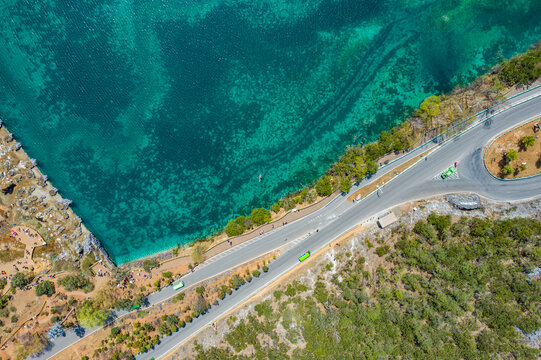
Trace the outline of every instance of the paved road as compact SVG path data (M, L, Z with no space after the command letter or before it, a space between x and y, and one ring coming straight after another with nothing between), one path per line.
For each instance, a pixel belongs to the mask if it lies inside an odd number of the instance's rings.
M286 248L279 257L269 265L269 271L224 299L210 309L207 314L194 320L183 329L166 338L152 351L139 355L137 359L161 358L181 344L195 332L216 321L219 317L235 308L238 304L264 289L267 285L297 265L299 256L307 250L314 252L326 246L333 240L359 224L369 220L402 203L445 193L462 192L474 192L490 199L508 201L513 200L518 201L541 195L541 177L509 182L493 179L482 164L482 148L495 135L520 122L541 114L541 87L518 96L496 109L494 115L487 120L485 114L479 116L478 125L443 144L427 157L385 185L379 194L373 193L357 203L347 202L345 196L338 196L317 212L239 245L206 261L193 272L182 278L188 288L199 282L277 248ZM382 168L372 180L366 180L352 188L351 193L411 159L436 146L436 142L431 142L409 153L400 159ZM46 351L35 358L48 359L80 338L72 331L68 331L65 337L56 339ZM149 296L149 304L156 304L178 293L169 287ZM457 174L444 181L438 175L456 161L460 162ZM114 316L123 316L126 312L117 312ZM87 329L86 334L93 332Z

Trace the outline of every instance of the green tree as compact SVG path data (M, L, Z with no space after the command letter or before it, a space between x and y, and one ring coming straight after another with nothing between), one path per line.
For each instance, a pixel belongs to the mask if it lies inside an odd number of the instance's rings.
M205 312L208 308L208 304L204 297L202 295L198 295L194 300L193 305L192 303L192 308L194 312L194 317L196 317Z
M526 52L526 53L518 55L509 60L502 63L501 66L501 71L498 76L505 83L509 86L512 86L519 83L524 84L531 80L535 80L541 76L541 68L539 64L541 61L541 49L537 47Z
M91 327L102 326L106 323L105 322L109 316L109 312L94 305L92 301L86 300L77 310L77 316L82 326L93 328Z
M316 191L319 196L328 196L332 194L333 190L330 178L330 176L325 176L321 178L320 178L316 184L315 189L316 187Z
M506 159L508 163L517 159L518 158L518 154L517 150L513 149L508 150L508 151L506 155Z
M380 258L388 253L389 253L390 247L387 245L383 246L381 246L376 248L375 252Z
M281 206L279 202L276 203L272 204L270 208L270 210L276 213L280 212Z
M253 222L257 225L262 225L269 222L271 219L271 215L269 210L267 209L261 208L257 208L252 210L251 214L251 218Z
M346 177L342 177L340 180L340 190L344 193L348 193L352 186L352 184L350 180Z
M439 115L441 111L440 106L441 100L439 96L430 96L425 99L421 104L417 112L417 115L424 119L432 124L432 120L435 116Z
M524 136L521 141L524 148L527 148L533 146L535 143L535 137L533 136Z
M378 165L376 161L374 160L369 160L367 163L366 173L370 175L376 173L378 169Z
M234 220L230 220L227 225L225 229L225 233L230 237L241 235L245 230L244 226L239 224Z
M203 294L205 292L205 288L204 286L200 286L195 289L195 290L197 294Z
M514 173L514 170L512 166L508 164L504 166L503 171L505 175L510 175Z
M86 274L90 274L90 268L96 261L95 255L92 253L89 254L89 255L84 258L81 262L80 268L82 273Z
M165 322L164 324L163 322L158 325L158 331L161 336L167 336L171 334L171 331L170 326L168 326Z
M121 331L118 327L114 327L112 328L111 329L110 334L112 337L116 337L117 335L121 333Z
M45 280L39 283L36 287L36 295L38 296L47 295L51 295L55 293L55 288L54 284L50 281Z
M20 272L19 272L14 275L13 276L11 280L11 287L14 288L22 288L27 285L28 285L31 280L31 277L24 273Z
M193 262L198 264L202 262L204 260L205 248L202 243L195 243L193 247L192 246L191 258Z
M87 293L93 290L94 286L90 280L81 274L73 275L70 274L58 280L58 283L68 291L73 291L77 289L83 289Z
M244 278L241 277L237 274L235 274L231 277L229 281L234 289L237 290L240 286L244 284L245 282Z
M150 273L152 269L158 267L159 265L158 261L154 259L150 260L144 260L142 264L143 269L148 273Z

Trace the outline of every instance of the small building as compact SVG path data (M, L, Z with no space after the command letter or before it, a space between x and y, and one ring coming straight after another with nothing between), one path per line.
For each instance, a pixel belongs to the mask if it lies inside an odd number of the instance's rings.
M398 220L398 219L393 212L391 212L379 218L378 219L378 224L382 229L390 225Z

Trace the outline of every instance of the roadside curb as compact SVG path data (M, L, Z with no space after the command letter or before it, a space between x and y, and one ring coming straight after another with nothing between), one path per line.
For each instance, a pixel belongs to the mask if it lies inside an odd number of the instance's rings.
M536 174L524 177L518 178L509 179L501 178L493 174L488 168L486 162L486 155L489 149L496 140L503 136L528 123L528 122L532 122L541 117L539 115L530 118L508 129L501 132L491 139L488 144L485 148L483 154L483 164L488 173L494 178L501 181L516 181L528 179L536 177L541 175L541 173Z

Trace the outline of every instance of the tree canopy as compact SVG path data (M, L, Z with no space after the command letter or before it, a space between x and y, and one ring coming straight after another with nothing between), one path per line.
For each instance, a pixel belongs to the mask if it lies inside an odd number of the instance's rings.
M70 274L58 280L58 283L68 291L74 291L78 289L82 289L86 294L94 289L94 286L90 280L86 277L81 274Z
M447 216L431 215L428 219L417 222L414 233L406 226L394 228L387 239L393 238L394 246L385 245L369 250L381 255L380 264L373 272L364 268L366 248L362 245L358 251L347 246L335 252L333 265L313 269L320 276L311 289L296 279L274 292L274 296L255 305L253 309L234 321L225 336L225 346L197 348L196 360L218 356L223 360L268 358L323 359L391 358L426 359L538 359L541 351L533 345L529 346L524 333L531 337L541 326L541 303L540 278L531 276L541 260L538 242L541 235L541 222L531 219L508 219L462 218L453 223Z
M332 194L333 190L333 188L331 182L330 176L323 176L325 177L320 178L316 184L316 191L319 196L328 196Z
M93 328L91 327L102 326L106 323L105 322L109 316L109 312L96 306L92 301L86 300L77 310L77 316L82 326Z
M38 296L47 295L51 295L55 293L55 287L53 282L46 280L41 282L36 286L36 295Z
M342 192L343 193L348 193L352 186L352 184L350 180L346 177L342 177L340 180L340 189Z
M271 218L270 210L262 208L257 208L252 210L251 214L251 218L253 222L257 225L262 225L269 222Z
M14 288L22 288L30 283L31 279L32 278L28 275L22 272L19 272L14 275L13 276L11 280L11 287Z

